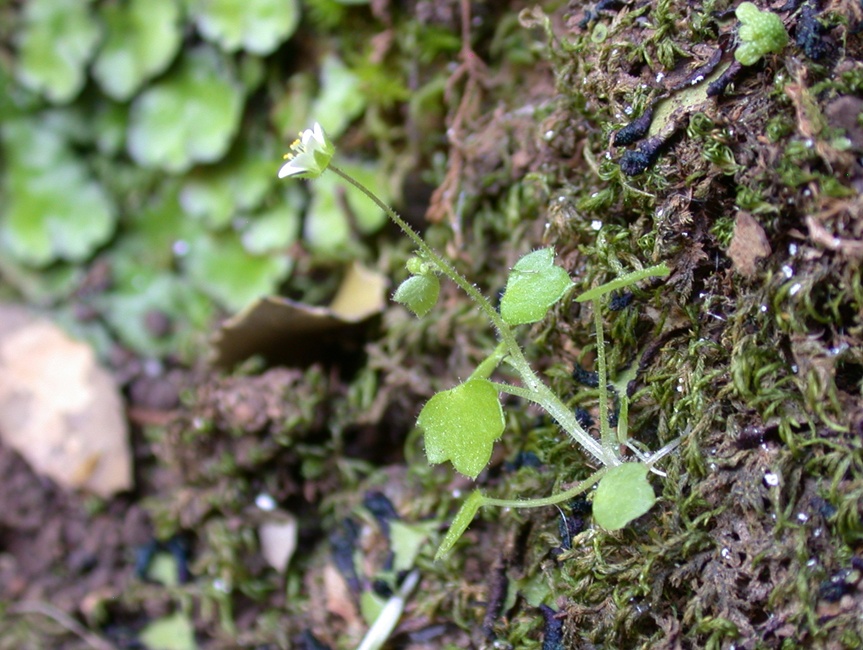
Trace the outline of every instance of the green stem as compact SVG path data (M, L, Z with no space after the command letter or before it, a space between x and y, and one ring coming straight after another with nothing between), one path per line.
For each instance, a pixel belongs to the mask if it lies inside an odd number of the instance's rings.
M572 412L545 384L541 384L541 390L533 390L500 382L492 382L493 386L500 392L514 395L535 403L543 408L588 453L605 466L616 466L621 462L618 456L613 450L607 450L580 425Z
M596 343L597 365L599 397L600 427L602 446L606 453L614 454L614 448L616 441L609 424L608 403L607 368L605 354L604 331L604 324L602 318L601 305L599 299L592 300L594 315L594 320L596 335Z
M452 264L433 250L396 212L362 184L335 165L330 164L328 168L364 194L390 218L412 241L425 259L431 262L467 294L493 324L507 353L507 361L520 376L532 401L543 407L556 422L578 443L597 460L605 465L614 466L620 464L620 460L612 450L603 449L580 425L572 412L534 372L524 355L512 330L484 295L455 269Z
M571 499L587 490L598 482L606 472L608 468L603 467L592 474L586 479L578 483L571 488L560 493L543 498L529 499L500 499L483 496L481 504L483 506L488 505L513 508L526 508L543 507L560 503Z

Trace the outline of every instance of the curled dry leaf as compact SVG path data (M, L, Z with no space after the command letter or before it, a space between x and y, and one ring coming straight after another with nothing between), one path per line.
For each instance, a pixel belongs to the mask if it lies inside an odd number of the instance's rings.
M312 306L276 296L262 298L225 322L213 339L214 363L220 367L228 368L256 354L264 357L270 362L301 366L323 359L337 350L352 346L352 341L361 339L367 320L382 311L385 305L386 280L382 275L355 262L350 268L329 307Z

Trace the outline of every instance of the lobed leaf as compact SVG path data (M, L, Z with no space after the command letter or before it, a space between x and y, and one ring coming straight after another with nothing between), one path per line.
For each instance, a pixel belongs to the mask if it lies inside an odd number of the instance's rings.
M433 464L450 460L457 471L474 479L490 461L494 441L503 433L505 421L497 390L492 383L484 379L471 379L452 389L438 393L431 398L422 409L417 421L418 426L423 430L428 461Z
M178 52L181 42L180 10L175 0L131 0L124 4L105 4L101 9L108 31L106 40L93 65L93 75L107 95L118 101L127 101L136 93L143 83L166 69Z
M203 37L212 42L216 43L226 52L234 52L240 49L259 55L269 55L295 33L301 15L298 0L193 0L190 4L190 13Z
M67 103L76 97L86 82L86 67L99 41L100 31L98 23L91 18L88 0L31 0L22 4L24 20L18 44L18 66L16 72L21 83L32 90L39 92L54 103Z
M115 232L117 210L102 185L92 178L89 171L73 153L70 146L54 129L46 128L44 120L19 119L7 122L2 128L2 138L7 160L7 172L0 187L2 218L0 222L0 243L18 260L28 265L43 267L57 260L84 261Z
M244 97L240 87L226 70L226 66L217 53L203 46L187 54L178 69L137 96L132 105L128 137L128 150L135 162L145 167L158 168L171 172L184 172L197 162L210 163L221 159L227 151L239 126Z
M739 30L739 35L741 43L735 52L735 57L738 62L746 66L752 65L766 54L782 51L789 41L788 34L780 17L776 14L769 10L759 10L757 6L750 2L743 2L737 8L735 12L741 23Z
M536 322L544 318L549 308L561 299L573 285L568 273L562 268L554 264L554 252L552 248L545 248L527 254L517 262L510 273L500 307L501 316L508 325L518 325Z

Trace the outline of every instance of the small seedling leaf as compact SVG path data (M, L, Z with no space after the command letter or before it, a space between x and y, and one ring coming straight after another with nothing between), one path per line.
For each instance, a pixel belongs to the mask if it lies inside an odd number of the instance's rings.
M505 425L504 417L497 390L492 383L484 379L471 379L452 389L438 393L431 398L423 408L416 423L424 432L427 460L433 464L450 460L457 471L471 478L475 478L489 462L494 442L503 432Z
M735 52L735 57L738 62L746 66L752 65L766 54L782 51L789 41L788 34L780 17L776 14L769 10L762 11L754 4L750 2L742 2L737 8L735 13L741 24L739 31L741 44Z
M545 248L527 254L516 263L509 276L504 294L501 301L501 315L504 321L512 326L536 322L544 318L549 308L562 298L572 286L572 282L564 268L554 265L554 252L552 248Z
M398 288L393 296L393 300L404 305L419 317L423 317L433 308L437 301L440 289L440 283L438 277L433 274L412 276L406 279Z
M483 503L484 497L480 490L475 490L465 501L454 518L452 523L438 549L435 556L435 561L439 560L447 556L457 541L462 536L473 520L477 512Z
M647 478L648 468L645 464L631 462L610 468L599 482L593 501L593 512L596 523L603 528L610 531L618 530L650 510L656 501L654 491Z

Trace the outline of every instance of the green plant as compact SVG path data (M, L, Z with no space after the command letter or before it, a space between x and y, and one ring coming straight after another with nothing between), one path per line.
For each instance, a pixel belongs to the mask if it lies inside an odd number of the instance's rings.
M768 10L761 11L752 2L743 2L737 8L735 13L741 24L739 31L741 43L735 52L735 59L744 66L754 65L765 54L779 52L787 45L789 38L786 30L779 16Z
M649 456L630 443L626 435L627 396L621 396L621 423L615 432L609 424L608 378L600 298L650 277L665 276L671 271L663 264L633 272L579 295L575 301L592 303L596 330L601 440L591 437L564 402L539 377L527 361L512 327L542 321L549 309L571 291L573 284L566 270L554 264L554 251L547 247L523 256L511 270L500 304L500 313L452 264L432 249L400 216L363 185L331 162L335 149L318 123L295 140L278 177L318 178L327 168L367 195L416 245L415 257L406 264L411 275L396 291L393 298L421 317L430 311L438 298L439 286L438 275L444 275L461 288L494 326L500 339L496 348L463 383L434 395L422 409L416 422L424 434L427 458L432 464L449 460L458 472L475 479L490 460L494 442L504 433L505 421L499 395L504 392L540 405L601 468L573 487L546 498L509 500L487 497L477 489L465 501L444 538L436 557L446 554L464 532L481 506L488 505L517 508L546 506L566 501L599 483L594 500L594 519L607 530L616 530L650 510L656 498L647 477L654 464L676 446L674 442ZM492 380L491 374L504 362L521 378L521 386ZM639 460L629 462L620 453L621 444L627 446Z

